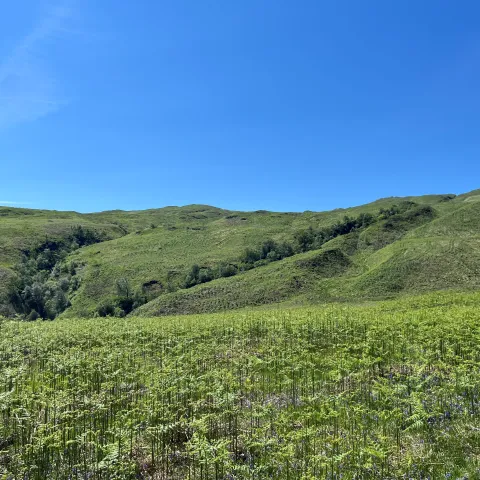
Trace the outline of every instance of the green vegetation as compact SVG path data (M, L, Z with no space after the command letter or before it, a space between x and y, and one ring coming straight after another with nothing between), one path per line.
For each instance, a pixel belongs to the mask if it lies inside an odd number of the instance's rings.
M90 319L24 323L4 320L1 324L0 359L0 478L69 479L316 479L480 478L480 353L480 294L432 294L361 307L337 306L153 319Z
M280 300L309 303L334 299L340 300L352 297L353 290L338 291L329 274L325 280L318 274L323 270L342 271L347 279L338 283L350 288L352 276L367 273L367 257L377 249L402 239L412 231L462 206L449 196L430 196L402 199L394 198L381 200L365 206L323 213L281 214L262 211L256 212L232 212L201 206L162 209L157 212L158 218L145 228L115 240L80 250L73 255L73 259L84 266L81 286L72 300L72 306L62 315L75 316L92 316L103 302L115 303L116 281L120 278L128 279L134 290L147 293L147 304L132 312L147 315L205 312L272 303ZM348 257L349 268L329 266L319 268L315 271L291 267L289 246L296 252L300 251L294 237L303 231L325 232L344 222L345 216L356 219L362 216L375 216L377 222L347 235L341 235L321 245L324 250L336 248ZM421 213L397 223L396 229L381 228L389 219L377 219L380 209L387 210L402 203ZM267 250L271 258L248 263L242 257L248 249L255 251L264 247L266 243L274 244L276 248ZM351 243L351 251L333 246L332 242L347 242ZM387 297L398 292L389 291L367 297ZM450 288L448 284L439 282L435 288ZM300 275L306 281L296 281ZM155 222L155 230L148 226ZM245 272L253 267L256 272ZM370 238L367 234L376 229ZM271 278L269 273L274 272L275 278Z
M148 292L144 285L143 290L139 290L133 291L128 280L129 279L122 278L116 281L117 294L112 300L102 302L98 307L96 312L98 316L103 317L113 316L121 318L132 312L132 311L146 303L148 298Z
M12 269L17 275L16 279L10 282L8 293L10 304L16 313L23 314L28 320L45 319L53 319L69 307L68 293L75 291L78 287L78 279L75 275L78 266L74 263L62 263L70 253L81 247L101 242L104 238L95 231L86 229L79 225L72 228L71 233L62 240L54 241L48 239L35 249L24 251L21 262Z
M480 237L474 223L480 216L480 203L472 204L468 207L448 201L437 203L434 211L430 206L405 204L374 217L374 222L363 228L357 228L329 240L318 249L270 263L225 280L221 279L189 289L160 296L137 310L134 314L145 316L211 312L283 302L288 304L303 305L325 302L376 300L402 294L410 294L447 289L468 290L480 287ZM436 225L449 229L449 234L443 236L431 235L426 229Z
M476 191L462 195L433 195L420 197L388 198L358 207L317 213L236 212L200 205L131 212L114 211L91 214L0 208L0 314L7 316L21 315L25 318L77 317L142 315L149 316L170 314L211 312L278 303L301 305L334 301L378 300L400 295L447 289L473 290L478 287L480 274L480 205ZM62 245L62 254L55 256L54 268L31 268L37 254L41 257L47 243ZM96 232L101 242L78 243L78 248L63 247L71 244L72 229L78 226L88 232ZM119 281L128 283L129 296L119 292ZM37 283L42 288L28 289Z
M231 277L239 273L263 266L269 263L287 258L299 253L319 249L322 245L339 236L348 234L354 231L358 231L375 222L376 218L370 214L363 214L355 219L345 216L343 220L331 226L318 229L311 228L294 233L294 243L283 242L279 243L272 239L267 239L257 248L247 248L236 263L227 264L223 263L213 268L193 265L186 277L185 281L182 285L183 288L190 288L196 285L206 283L219 278Z
M480 287L480 198L479 193L384 199L356 208L318 213L233 212L200 205L133 212L116 211L91 214L0 208L0 316L0 350L0 479L187 479L192 480L315 479L480 478L480 355L480 294L472 292Z

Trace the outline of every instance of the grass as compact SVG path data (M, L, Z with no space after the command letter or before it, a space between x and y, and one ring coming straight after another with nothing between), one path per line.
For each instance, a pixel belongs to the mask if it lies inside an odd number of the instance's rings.
M193 206L175 209L170 208L157 211L157 219L152 221L156 228L145 228L112 241L82 249L70 258L85 266L82 274L83 282L68 313L71 316L87 316L93 314L98 303L104 298L115 295L115 281L119 278L127 278L136 289L144 283L155 280L164 286L168 283L168 276L179 282L183 280L192 265L210 266L223 262L235 262L246 247L258 245L267 238L278 240L290 239L295 231L313 225L318 226L331 224L342 219L347 214L377 212L380 205L390 205L395 202L391 199L374 206L369 205L352 209L321 213L307 212L302 214L294 213L254 212L231 212L203 206Z
M95 217L91 217L72 212L61 212L23 209L0 207L0 265L6 268L11 267L20 260L22 251L34 248L49 238L51 240L63 239L71 233L72 227L82 225L99 231L105 234L107 238L114 238L123 234L121 229L113 223L104 223L100 221L95 221Z
M368 306L330 305L321 307L278 309L182 317L110 319L75 319L28 323L2 321L0 347L0 478L56 479L316 479L480 478L480 352L480 293L439 293L384 302Z
M69 294L72 305L63 315L71 317L92 316L99 305L115 296L117 279L126 278L135 290L155 280L157 298L142 308L139 314L146 315L211 312L283 302L308 304L328 301L388 298L395 295L453 288L477 289L480 266L478 237L480 230L480 203L476 201L478 190L455 198L445 195L381 199L363 206L326 212L283 213L267 212L237 212L201 205L128 212L114 211L91 214L0 208L0 308L6 300L7 284L13 276L12 268L21 257L22 251L39 245L45 238L58 239L67 237L73 226L80 225L101 231L108 241L78 250L66 259L78 264L79 289ZM380 208L388 208L403 200L409 200L434 209L433 214L404 219L393 224L378 222L362 232L336 238L315 253L283 260L228 279L222 279L186 290L169 293L169 284L181 284L193 264L208 267L224 262L235 262L246 247L255 247L268 237L278 241L291 240L295 232L310 227L325 227L343 219L344 215L357 216L362 213L377 214Z
M137 314L145 316L181 313L203 313L283 302L307 305L331 301L347 301L376 300L402 294L411 294L449 289L472 290L480 287L480 231L477 227L480 216L479 203L447 202L435 205L435 216L416 217L398 222L393 230L385 227L386 221L377 223L362 232L339 237L329 242L320 250L292 257L230 279L224 279L159 297L140 308Z
M269 212L231 212L199 206L169 210L168 221L159 222L157 229L147 229L104 244L83 249L76 254L74 259L85 266L82 276L84 280L67 316L92 315L101 299L115 295L115 279L128 278L134 287L139 288L143 283L155 280L165 287L169 277L180 283L192 265L213 266L221 262L235 262L244 248L257 245L267 238L278 240L290 240L294 232L311 225L317 227L330 225L342 219L346 214L355 216L361 213L377 213L379 209L398 203L399 198L383 199L361 207L322 213L306 212L302 214L281 214ZM404 237L410 231L434 219L428 216L396 224L393 230L382 229L382 225L374 225L359 239L354 238L349 250L341 238L335 243L341 243L340 265L318 266L316 271L306 272L294 262L285 261L279 265L262 267L262 272L250 272L243 278L220 280L193 289L170 293L165 288L161 296L142 310L142 314L155 315L159 312L172 313L195 313L272 303L304 295L305 288L311 288L309 297L322 301L329 298L347 298L351 296L350 281L337 283L346 286L345 291L338 291L334 281L320 282L321 270L339 269L348 277L365 273L367 268L364 256ZM463 206L441 195L407 198L422 205L433 205L437 215L442 216ZM385 289L374 298L391 295L393 290ZM334 244L325 246L325 250L336 248ZM441 284L440 289L451 286ZM368 236L376 241L367 241Z

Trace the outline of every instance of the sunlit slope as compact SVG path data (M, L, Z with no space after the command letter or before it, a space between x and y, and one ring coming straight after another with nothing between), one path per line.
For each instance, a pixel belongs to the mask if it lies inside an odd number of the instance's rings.
M316 225L325 225L340 219L346 214L355 215L361 212L374 213L380 208L389 206L404 199L395 197L378 200L363 206L324 212L306 212L302 214L285 214L266 212L234 212L213 207L200 205L194 205L183 207L169 207L139 211L123 211L119 210L88 214L82 214L75 212L68 212L5 207L0 207L0 266L10 267L20 258L22 251L39 246L47 237L54 240L63 238L71 232L72 226L82 225L93 228L105 233L107 238L115 238L129 234L141 233L145 229L153 227L162 227L170 231L180 227L190 228L194 231L199 226L218 221L220 230L223 226L237 226L247 222L248 227L273 225L274 229L279 230L296 222L298 227L312 223ZM419 197L404 197L417 203L440 204L445 195Z
M435 219L430 223L412 232L411 236L424 238L429 237L443 236L450 237L467 237L480 235L480 201L470 199L476 197L468 197L462 202L454 202L456 208L452 211L445 214L440 217Z
M371 266L360 264L336 250L321 250L295 256L245 273L232 278L216 280L206 284L164 295L141 307L134 314L144 316L164 315L176 313L201 313L286 302L297 304L308 304L322 302L376 300L402 293L419 293L446 289L469 290L480 287L480 241L461 241L453 244L449 241L434 240L426 243L418 240L404 240L386 247L369 258Z
M260 243L267 237L279 239L291 236L296 229L306 225L314 214L281 214L265 212L248 213L236 212L224 212L220 215L202 217L205 213L203 208L198 210L180 210L180 214L170 219L170 223L153 228L148 228L113 241L88 247L77 252L70 258L84 266L82 274L82 283L77 295L73 300L73 305L68 313L71 315L92 313L100 300L115 293L115 283L118 278L127 278L135 289L146 282L157 281L164 291L167 287L168 283L182 281L191 265L211 266L219 262L234 262L246 247Z
M326 212L278 213L264 211L250 212L233 212L200 205L177 208L171 207L157 211L136 212L150 219L143 228L115 240L81 249L71 256L70 260L82 265L82 282L80 288L72 300L72 306L64 315L91 315L101 301L112 297L115 293L115 283L120 278L126 278L134 288L139 288L145 283L155 281L160 286L161 296L160 303L168 302L170 298L177 304L182 303L181 297L191 298L192 293L185 289L172 294L168 293L169 282L178 282L184 279L191 265L212 266L221 262L236 262L245 248L256 246L266 239L271 238L278 241L291 239L294 233L305 228L331 225L348 215L355 216L361 213L377 213L380 208L387 208L403 199L387 198L363 206ZM280 294L270 285L269 270L261 271L263 267L243 278L231 278L219 283L232 288L234 297L243 297L244 300L234 301L228 296L218 299L216 293L209 296L212 302L210 307L195 307L194 312L222 308L233 308L240 304L272 303L299 291L292 286L283 274L278 278ZM408 198L421 204L436 205L443 203L447 197L442 195ZM107 212L97 215L105 221L112 217L117 218L118 212ZM185 313L190 311L191 300L178 308ZM123 221L127 222L130 215L135 218L134 212L121 212ZM281 265L274 265L273 270L281 269ZM244 296L244 290L253 292ZM210 284L204 289L214 288ZM234 291L240 287L242 292ZM257 280L257 276L266 280Z
M119 226L109 222L103 222L101 217L98 218L73 212L60 212L0 207L0 266L10 267L20 260L23 251L35 248L46 240L61 240L70 234L73 227L80 225L94 229L105 234L105 238L114 238L124 234Z
M100 218L91 217L73 212L62 212L0 207L0 313L8 302L9 286L15 277L15 273L12 269L21 259L24 252L34 249L46 241L58 241L65 240L72 232L72 228L80 225L96 231L106 239L119 237L125 233L117 224L105 222Z
M453 288L472 289L478 286L478 239L480 220L479 190L462 195L429 195L417 197L389 197L361 206L324 212L280 213L263 211L239 212L202 205L195 205L136 211L113 211L85 214L0 207L0 305L13 275L12 267L20 260L23 251L38 247L47 239L60 240L68 237L74 226L81 225L100 233L105 241L81 248L68 256L66 262L76 264L79 288L70 295L71 306L64 312L64 316L89 316L95 313L99 304L115 297L117 280L126 279L134 290L154 281L159 297L140 308L140 314L151 315L178 313L206 312L285 302L306 304L315 302L389 297L400 293ZM212 281L196 287L171 292L170 284L180 285L193 264L209 268L222 263L236 263L245 248L256 247L267 239L292 241L294 234L309 227L322 228L341 222L346 215L355 217L363 213L377 215L380 209L386 209L403 201L410 201L427 208L419 214L392 222L377 222L364 230L335 238L318 250L278 261L232 277Z
M338 250L324 250L305 253L249 271L231 278L220 279L185 290L181 290L161 296L136 310L134 315L147 316L166 315L176 313L201 313L272 304L282 302L306 295L314 291L318 293L318 298L326 301L331 299L327 288L321 291L323 280L337 278L342 275L352 275L359 269L348 257Z
M480 203L463 200L435 203L435 214L395 224L393 228L385 222L376 223L364 231L335 238L319 250L296 256L245 273L234 278L216 280L207 284L169 294L156 299L139 309L138 314L148 316L174 313L205 312L284 302L299 304L308 304L317 302L374 300L398 295L450 289L461 290L471 290L480 287L480 239L478 226L480 222Z

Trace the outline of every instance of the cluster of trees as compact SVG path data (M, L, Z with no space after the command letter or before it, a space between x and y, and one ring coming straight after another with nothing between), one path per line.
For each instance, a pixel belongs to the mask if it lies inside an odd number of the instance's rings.
M75 226L67 237L62 240L51 240L47 239L38 247L32 250L25 251L21 261L14 269L17 275L15 279L10 286L9 299L11 305L16 313L22 315L28 320L45 319L53 319L71 305L68 296L79 287L79 279L76 275L78 266L73 262L68 264L63 262L69 253L83 246L103 241L103 237L96 231L87 229L81 226Z
M370 214L362 214L355 218L345 216L343 220L331 226L315 229L313 227L294 233L293 242L277 242L272 239L265 240L259 247L246 249L235 264L222 264L212 268L193 265L188 273L182 286L184 288L189 288L219 278L232 276L251 269L301 253L320 248L324 244L336 237L367 227L376 221L376 217Z
M78 288L78 279L75 275L77 267L74 263L60 267L50 267L51 252L42 252L38 259L25 257L16 269L18 277L11 286L10 295L10 302L16 312L25 316L28 320L45 319L53 319L71 305L67 295Z
M387 219L394 216L404 213L418 206L415 202L409 201L403 201L398 204L399 205L395 204L388 208L380 208L378 215L379 219Z
M293 242L284 242L278 243L273 240L269 239L265 241L256 249L247 249L240 258L241 269L246 270L275 261L312 250L318 249L327 242L341 235L345 235L354 231L362 229L367 227L377 220L372 214L362 214L355 218L345 216L343 220L331 226L318 228L316 229L312 227L296 232L293 236Z
M116 296L113 298L102 302L97 308L97 315L103 317L113 316L123 318L134 310L147 302L147 296L145 291L141 289L133 290L127 278L119 278L116 283Z
M247 270L255 266L259 266L259 263L264 264L291 256L295 253L292 245L286 242L278 243L271 239L267 239L257 248L248 248L244 251L239 260L241 265L241 270Z
M219 278L232 276L251 269L301 253L321 248L327 242L339 236L362 230L379 221L386 220L385 225L386 229L390 225L388 222L397 220L402 221L406 219L420 215L433 215L433 208L425 206L421 206L411 201L405 201L387 208L380 209L377 215L363 213L356 217L345 216L342 220L330 226L315 228L311 227L295 232L292 242L278 242L269 238L256 248L247 248L235 264L222 264L215 267L201 267L197 265L193 265L188 273L182 286L184 288L189 288Z
M68 238L72 242L70 250L74 250L78 248L102 242L106 239L105 236L95 230L86 228L80 225L72 227L72 232Z
M397 205L395 205L388 209L381 209L379 213L379 218L384 220L383 227L386 230L399 230L403 228L408 228L412 225L423 219L432 219L435 215L435 211L431 206L425 205L419 205L410 201L405 201Z
M201 267L196 264L191 267L181 287L184 288L190 288L196 285L208 282L220 278L232 277L238 273L238 267L233 264L222 263L213 268L209 267Z
M373 214L364 213L355 218L345 216L343 220L331 226L315 229L311 227L308 229L296 232L294 236L294 249L295 253L301 253L321 248L327 242L339 236L346 235L355 231L363 229L374 223L377 219Z

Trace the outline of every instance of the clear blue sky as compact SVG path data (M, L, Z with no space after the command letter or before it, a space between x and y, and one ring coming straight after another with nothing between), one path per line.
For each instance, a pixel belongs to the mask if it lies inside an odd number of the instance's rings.
M0 27L0 202L39 208L86 211L147 208L198 203L243 210L266 209L282 211L321 210L360 204L385 196L430 193L459 193L480 187L480 3L476 0L335 1L303 0L164 0L113 1L109 0L20 0L3 4Z

